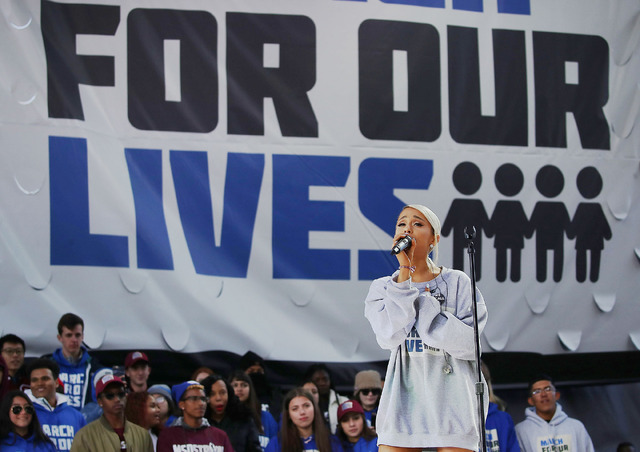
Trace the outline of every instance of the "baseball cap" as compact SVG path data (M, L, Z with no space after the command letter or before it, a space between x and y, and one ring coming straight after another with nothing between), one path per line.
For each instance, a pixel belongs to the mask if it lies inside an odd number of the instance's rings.
M339 405L338 410L338 420L341 421L344 415L352 412L359 413L364 415L364 411L361 405L357 401L353 400L348 400Z
M142 352L138 351L134 351L136 352L131 352L126 356L125 361L125 368L131 367L132 366L136 364L137 362L142 361L148 363L150 362L146 354Z
M118 384L124 387L125 385L123 381L118 377L117 377L112 374L106 374L100 378L96 384L96 398L106 389L106 387L112 384Z
M171 391L172 391L173 398L177 404L182 398L182 397L187 390L192 388L204 390L204 386L198 382L194 380L190 380L173 386Z

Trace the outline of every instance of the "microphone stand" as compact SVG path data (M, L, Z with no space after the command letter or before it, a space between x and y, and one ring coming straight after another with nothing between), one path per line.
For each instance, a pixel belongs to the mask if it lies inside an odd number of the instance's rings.
M482 382L481 364L480 357L480 340L478 324L477 302L476 289L475 260L475 247L474 240L476 233L475 226L465 227L464 233L468 243L468 249L470 268L470 273L473 309L475 357L477 373L477 381L475 385L478 403L478 431L481 439L479 444L481 452L487 452L487 448L484 417L484 386Z

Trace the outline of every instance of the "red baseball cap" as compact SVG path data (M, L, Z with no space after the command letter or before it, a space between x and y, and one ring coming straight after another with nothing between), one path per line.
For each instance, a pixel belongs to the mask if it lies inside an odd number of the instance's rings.
M339 405L338 410L337 416L339 421L341 421L344 415L352 412L359 413L364 415L364 410L360 404L355 400L348 400Z
M136 364L137 362L142 361L146 362L147 364L150 362L147 356L144 352L138 351L134 351L136 352L131 352L126 356L125 361L125 368L128 368Z
M106 387L112 384L118 384L124 387L125 383L118 377L111 374L106 374L100 378L96 384L96 398L106 389Z

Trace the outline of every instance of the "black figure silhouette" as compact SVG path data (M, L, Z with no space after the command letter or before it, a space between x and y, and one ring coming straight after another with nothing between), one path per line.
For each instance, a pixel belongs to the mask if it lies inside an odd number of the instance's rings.
M591 251L591 265L589 276L591 282L597 282L599 275L601 252L604 248L604 240L611 239L612 233L608 222L602 208L599 203L592 203L582 202L578 206L568 231L568 238L576 238L575 248L576 252L576 278L578 282L586 281L587 265L587 251ZM593 199L601 193L603 183L600 175L595 167L585 167L579 173L576 181L579 192L586 199Z
M476 279L480 280L481 276L482 248L482 230L484 229L488 237L492 236L491 224L481 200L475 199L458 198L453 200L441 230L442 236L448 236L453 229L453 268L464 271L464 251L468 244L464 232L466 227L475 226L477 234L474 241L476 253ZM456 166L452 176L454 185L459 192L465 195L471 195L477 192L482 182L482 176L478 167L473 162L462 162Z
M570 219L565 205L560 202L553 202L541 201L536 203L530 219L528 232L525 236L530 237L536 232L536 277L539 282L545 282L547 271L547 250L553 250L553 280L557 282L561 281L563 270L564 244L564 235L570 225ZM556 166L548 165L541 168L536 175L536 186L541 195L551 199L561 193L564 187L564 178L560 170Z
M497 202L491 218L491 224L495 237L494 246L496 250L496 279L500 282L506 281L507 269L507 251L511 249L511 264L510 279L514 282L519 281L521 276L521 252L524 247L524 237L529 227L529 223L520 201L502 200ZM523 189L524 179L522 171L515 164L507 163L499 167L495 175L495 184L498 191L504 196L511 197L519 193Z

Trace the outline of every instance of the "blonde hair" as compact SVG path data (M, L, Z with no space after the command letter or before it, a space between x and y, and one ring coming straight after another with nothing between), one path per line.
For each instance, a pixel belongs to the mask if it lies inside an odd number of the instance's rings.
M403 211L407 208L412 208L422 213L429 223L430 223L435 240L434 246L429 254L434 258L427 256L427 265L432 272L436 272L438 269L437 265L439 241L441 234L441 224L439 219L435 213L424 205L414 204L403 206Z

